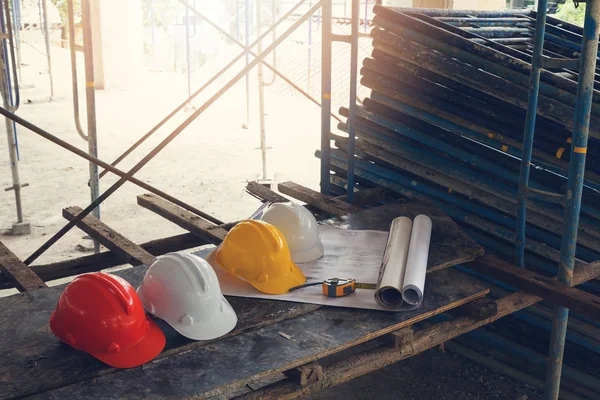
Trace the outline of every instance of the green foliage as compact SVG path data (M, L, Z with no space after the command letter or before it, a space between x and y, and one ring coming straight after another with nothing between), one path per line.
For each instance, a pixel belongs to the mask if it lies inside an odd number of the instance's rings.
M67 0L52 0L52 2L56 7L61 17L61 20L65 26L68 22L68 7L67 9L68 4ZM73 0L74 11L75 21L76 22L81 19L79 17L79 10L81 10L81 0Z
M156 27L161 27L165 29L171 24L171 21L175 15L175 11L179 5L173 0L141 0L143 3L143 13L144 25L149 26L152 22L152 18L154 18L154 23Z
M576 9L572 0L566 0L565 3L558 6L558 12L553 16L559 19L579 26L583 26L584 22L584 18L586 6L586 3L579 3L578 9L577 7Z

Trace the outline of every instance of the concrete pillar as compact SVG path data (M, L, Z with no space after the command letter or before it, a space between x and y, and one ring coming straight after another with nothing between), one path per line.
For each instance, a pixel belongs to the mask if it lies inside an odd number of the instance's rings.
M100 7L99 2L101 0L90 0L90 10L92 34L93 49L94 69L95 86L96 90L101 90L105 88L104 72L103 51L101 29Z
M453 9L453 0L413 0L413 7L418 8L428 8L449 9Z
M94 56L103 67L95 66L95 72L102 75L96 75L96 83L102 83L102 87L126 87L139 83L144 69L144 49L143 32L142 1L136 0L91 0L92 4L93 21L96 22L93 35L94 39ZM102 82L98 79L102 77Z

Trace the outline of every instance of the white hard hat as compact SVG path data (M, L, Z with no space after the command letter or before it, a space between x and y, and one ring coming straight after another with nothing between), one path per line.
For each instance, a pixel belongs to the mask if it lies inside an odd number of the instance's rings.
M180 252L173 252L158 257L145 274L144 279L137 292L146 310L150 313L162 319L185 337L196 340L207 340L217 338L224 335L233 329L237 323L237 315L231 306L222 294L217 276L210 264L205 260L197 256Z
M285 203L274 203L265 211L261 218L264 221L273 225L281 231L288 245L293 261L299 263L316 260L322 256L324 252L323 246L319 236L319 231L315 217L304 207L296 203L290 202Z

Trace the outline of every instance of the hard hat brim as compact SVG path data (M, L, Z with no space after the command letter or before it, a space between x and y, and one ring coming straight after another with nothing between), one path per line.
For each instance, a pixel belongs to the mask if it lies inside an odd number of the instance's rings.
M164 349L166 342L166 337L156 323L149 318L146 318L149 324L149 328L144 338L135 344L116 353L89 353L94 357L114 368L133 368L144 364L152 360Z
M200 321L191 325L184 325L179 322L166 321L170 326L184 337L194 340L210 340L218 338L230 332L237 324L237 315L231 306L223 296L222 301L223 311L220 313L215 313L209 318L204 318Z
M313 261L318 259L323 256L324 252L324 248L322 243L320 240L317 245L307 250L299 252L292 252L291 255L293 262L298 263L303 263Z
M269 280L266 282L248 281L251 285L263 293L276 295L288 293L290 288L297 286L302 285L306 282L306 277L298 267L291 261L292 266L290 274L280 277L275 280Z

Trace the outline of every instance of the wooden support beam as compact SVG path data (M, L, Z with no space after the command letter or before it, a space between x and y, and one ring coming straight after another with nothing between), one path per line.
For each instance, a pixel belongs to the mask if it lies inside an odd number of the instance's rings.
M288 379L237 397L236 400L264 400L284 398L290 400L304 397L312 393L343 383L418 354L459 336L495 321L503 317L542 301L540 297L522 292L518 292L496 300L498 313L487 319L477 320L470 316L458 317L414 332L412 341L407 345L401 348L379 347L323 367L323 379L317 384L310 384L304 387ZM595 262L586 265L574 271L573 281L574 285L578 285L589 280L596 278L600 275L600 262Z
M284 203L289 201L289 199L282 196L268 188L262 185L255 181L252 181L247 184L246 189L247 192L265 201L275 203Z
M144 264L149 265L155 261L155 257L151 254L139 246L115 231L102 222L91 215L87 215L83 220L77 223L77 227L92 237L97 240L125 262L135 266ZM63 209L63 216L68 220L72 220L83 210L79 207L74 206Z
M600 297L588 293L573 287L570 287L559 282L556 277L547 277L526 269L517 267L491 256L484 256L466 265L467 267L490 276L525 291L541 297L550 302L570 309L576 312L594 319L600 320ZM600 266L595 267L600 271Z
M9 249L0 241L0 270L4 276L13 282L17 289L21 292L47 287L45 283L25 264Z
M144 194L137 197L137 201L139 205L152 211L181 227L202 238L213 244L217 245L221 243L227 234L227 230L225 228L208 221L195 214L169 202L152 194Z
M301 386L306 386L310 384L316 384L323 379L323 367L319 363L315 361L287 371L283 372L286 376Z
M492 317L496 315L498 311L497 307L497 303L493 300L489 298L485 297L476 300L456 309L456 314L462 316L469 316L473 318L478 321L484 320Z
M408 345L413 341L414 334L414 330L413 326L408 326L401 329L390 333L390 334L386 335L387 340L390 347L397 349L403 348Z
M311 189L304 187L293 182L285 182L278 185L278 190L283 193L317 208L330 214L337 216L343 216L351 213L360 211L360 208L330 196L322 194Z
M357 191L356 190L352 204L356 206L361 206L374 205L380 202L385 197L385 189L381 187L376 187ZM289 199L284 197L270 189L254 181L247 183L246 188L247 192L260 199L265 201L274 203L291 201ZM335 197L333 198L347 203L347 195ZM322 196L324 195L320 194L318 195Z
M121 258L117 256L111 251L106 251L98 254L94 254L52 263L35 265L28 267L45 282L89 272L94 272L124 264ZM208 242L191 233L185 233L169 237L158 239L139 244L139 246L153 255L157 256L172 252L180 251L207 244ZM5 289L14 287L14 285L5 275L0 273L0 289Z

